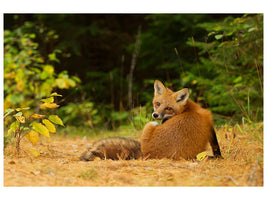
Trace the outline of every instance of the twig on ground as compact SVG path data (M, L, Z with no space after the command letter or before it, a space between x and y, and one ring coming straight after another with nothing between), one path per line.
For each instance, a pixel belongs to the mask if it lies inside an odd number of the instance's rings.
M172 166L177 167L183 169L187 169L195 172L196 170L193 169L188 167L189 166L182 166L178 164L173 164L175 163L168 162L168 164L170 164Z
M222 178L227 178L227 179L232 181L235 185L239 186L239 183L231 176L218 176L213 178L217 179Z
M255 172L259 163L259 157L258 157L252 171L247 181L247 184L248 186L253 179L255 174Z

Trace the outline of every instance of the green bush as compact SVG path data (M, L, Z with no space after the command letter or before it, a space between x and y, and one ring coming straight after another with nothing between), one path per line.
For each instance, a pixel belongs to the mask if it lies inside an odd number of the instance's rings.
M42 56L39 49L39 45L36 41L35 43L36 35L33 30L37 28L34 23L25 22L23 25L13 30L5 30L4 33L4 109L19 107L29 107L39 109L40 104L38 100L50 94L54 89L68 89L77 86L75 85L81 81L76 77L69 77L68 72L65 71L57 73L52 63L59 62L57 55L62 51L56 49L48 53L46 58ZM48 40L54 40L58 37L53 30L43 33L43 36Z
M210 23L204 23L197 25L208 32L205 42L197 42L189 38L188 44L199 49L199 62L193 66L194 70L185 72L182 76L184 85L191 85L199 93L204 97L198 100L209 106L213 112L228 116L235 116L241 120L242 116L256 120L262 120L263 114L263 26L263 15L245 15L239 18L227 17L222 22Z
M54 101L54 97L59 96L63 96L56 93L52 93L48 98L41 99L41 106L42 114L29 112L26 115L26 111L30 109L29 107L23 108L16 108L14 109L10 108L6 109L4 117L5 119L9 116L12 122L10 125L6 136L4 136L4 145L6 146L13 137L15 139L17 154L18 156L20 152L20 145L21 141L25 136L34 146L39 140L39 134L43 135L50 138L50 133L56 133L56 129L55 124L59 125L64 126L62 120L56 115L52 115L47 112L47 109L55 109L59 107ZM30 152L35 156L40 156L39 151L35 149L31 149ZM42 120L42 122L39 121Z

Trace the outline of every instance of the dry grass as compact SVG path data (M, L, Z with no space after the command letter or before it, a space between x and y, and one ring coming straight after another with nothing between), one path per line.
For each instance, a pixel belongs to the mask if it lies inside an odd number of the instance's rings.
M38 157L34 157L27 151L33 147L26 141L22 141L22 153L19 158L14 154L15 150L13 146L9 145L4 151L4 186L263 186L263 144L253 134L257 135L261 140L263 137L262 124L258 124L257 129L246 126L246 131L241 133L237 127L232 127L230 131L225 129L220 129L217 134L221 149L224 159L219 159L215 160L205 159L201 162L197 161L175 161L166 159L160 160L132 160L128 161L96 160L92 162L88 162L78 161L78 157L87 147L93 141L57 136L53 136L49 139L43 138L42 142L35 146L42 154Z

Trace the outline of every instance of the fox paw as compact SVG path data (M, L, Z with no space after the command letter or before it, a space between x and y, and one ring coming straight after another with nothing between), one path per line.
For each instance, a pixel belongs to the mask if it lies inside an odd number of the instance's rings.
M149 123L154 126L160 125L157 123L159 122L154 121L150 122Z

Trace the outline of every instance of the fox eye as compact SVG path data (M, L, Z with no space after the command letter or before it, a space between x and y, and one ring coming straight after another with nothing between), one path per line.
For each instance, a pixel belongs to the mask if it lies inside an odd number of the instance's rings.
M156 102L156 106L160 106L160 103L158 102Z
M171 107L167 107L166 110L170 110L169 111L173 109Z

